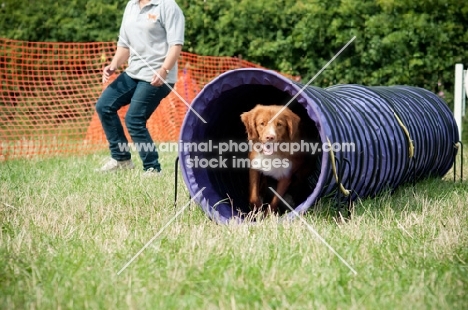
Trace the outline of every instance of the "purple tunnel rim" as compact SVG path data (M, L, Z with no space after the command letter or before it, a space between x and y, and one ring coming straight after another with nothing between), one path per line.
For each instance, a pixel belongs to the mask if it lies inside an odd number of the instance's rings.
M205 86L192 102L191 108L209 122L208 112L211 108L210 103L217 99L224 92L246 84L255 85L270 85L286 93L293 97L297 95L296 99L306 110L309 117L315 124L319 133L321 142L326 143L328 139L332 140L332 134L327 120L321 117L322 113L319 106L298 85L274 71L253 68L228 71L220 75ZM196 196L194 200L212 220L225 225L233 220L241 220L237 217L219 211L213 207L225 198L211 188L205 171L196 170L184 164L186 158L190 156L190 152L183 148L179 148L179 154L182 176L192 198L203 189L203 194ZM319 199L327 174L323 172L329 165L329 152L322 152L322 157L320 171L316 186L304 202L300 203L292 212L287 213L283 216L290 219L305 212ZM188 111L181 128L180 137L180 142L188 142L192 140L196 126L199 131L203 123L194 112Z

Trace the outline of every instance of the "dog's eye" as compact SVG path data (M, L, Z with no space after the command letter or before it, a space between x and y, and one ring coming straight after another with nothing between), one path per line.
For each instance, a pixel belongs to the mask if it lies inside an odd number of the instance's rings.
M264 125L265 127L265 123L263 120L262 123L261 121L259 125L263 127Z
M282 127L284 125L281 123L277 123L277 127Z

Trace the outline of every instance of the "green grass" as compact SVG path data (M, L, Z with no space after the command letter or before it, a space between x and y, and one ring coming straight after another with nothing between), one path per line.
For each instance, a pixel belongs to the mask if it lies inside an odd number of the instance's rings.
M450 175L445 180L429 180L400 189L392 196L386 195L357 203L354 219L349 223L337 225L329 215L329 201L320 202L317 211L306 215L305 219L357 272L356 276L323 244L308 229L302 221L280 224L270 218L256 225L218 225L210 221L196 205L191 205L120 274L116 274L188 201L188 194L181 180L179 185L180 201L176 209L173 205L174 154L162 154L162 163L166 173L158 179L144 179L137 170L104 175L93 173L105 154L38 160L13 160L0 163L0 309L464 309L468 308L468 188L465 182L452 183Z

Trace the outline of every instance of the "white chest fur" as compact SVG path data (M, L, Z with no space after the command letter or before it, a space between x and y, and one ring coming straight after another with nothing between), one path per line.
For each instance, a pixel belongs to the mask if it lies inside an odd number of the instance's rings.
M287 158L285 158L276 154L268 155L261 154L257 153L252 159L249 167L260 171L264 174L278 180L282 178L289 177L291 176L292 168L293 163Z

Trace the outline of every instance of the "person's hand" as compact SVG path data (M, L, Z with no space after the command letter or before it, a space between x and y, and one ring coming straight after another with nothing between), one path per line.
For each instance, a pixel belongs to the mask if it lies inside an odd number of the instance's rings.
M158 87L163 85L167 77L167 73L165 69L163 68L159 68L153 76L152 80L150 84L154 86Z
M107 82L112 74L116 71L116 69L111 67L111 65L107 65L103 70L103 74L102 79L103 84L107 83Z

